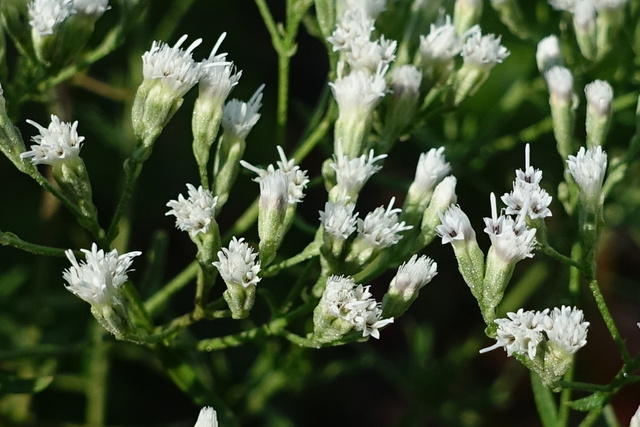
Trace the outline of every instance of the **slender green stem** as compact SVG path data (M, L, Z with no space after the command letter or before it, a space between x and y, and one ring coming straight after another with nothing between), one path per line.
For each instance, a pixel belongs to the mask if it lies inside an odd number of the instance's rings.
M591 280L589 283L589 287L592 293L598 308L608 329L622 356L624 363L628 365L631 360L631 357L619 332L602 294L597 280Z
M0 232L0 245L13 247L34 254L39 255L61 257L65 257L65 249L48 247L27 242L21 239L13 233L7 232Z
M544 253L557 260L562 262L567 265L575 268L584 273L587 273L583 269L582 265L577 261L560 253L553 248L547 243L540 247Z
M570 408L568 404L571 400L572 396L572 388L563 388L560 394L560 403L558 409L557 427L564 427L568 425L570 412ZM568 382L572 381L574 376L575 370L575 365L576 364L572 363L562 379Z
M266 277L272 276L276 274L282 270L302 262L319 255L320 252L321 242L317 240L314 240L304 249L298 254L292 257L277 264L271 265L264 271L263 276Z
M62 345L43 344L31 347L0 351L0 360L7 360L27 358L32 357L53 356L57 356L77 352L85 348L87 344L81 343L74 343L76 344Z
M196 276L199 270L198 262L195 260L176 276L161 289L148 299L144 304L145 309L152 318L159 313L166 305L170 297L183 288Z
M103 339L104 333L104 329L96 323L91 324L92 342L88 366L88 379L85 391L87 399L86 416L86 425L94 427L103 427L105 424L105 417L109 363L107 346Z

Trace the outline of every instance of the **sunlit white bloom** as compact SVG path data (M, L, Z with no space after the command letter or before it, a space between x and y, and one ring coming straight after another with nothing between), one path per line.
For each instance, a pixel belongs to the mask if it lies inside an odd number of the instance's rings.
M371 33L374 29L374 20L361 9L349 9L338 21L336 28L330 37L327 38L327 41L332 44L334 51L349 51L353 45L359 42L370 40Z
M393 69L390 74L390 86L394 97L418 96L422 79L422 73L418 68L412 65L405 65L400 66Z
M498 326L496 333L496 343L492 346L480 350L480 353L484 353L500 347L504 348L508 356L512 356L513 354L526 355L532 360L536 357L539 345L545 338L543 334L544 328L544 323L547 316L548 308L541 312L527 311L520 309L515 313L511 312L507 313L508 318L496 319L495 322Z
M574 354L588 342L586 340L589 322L585 322L582 310L573 307L563 306L560 308L555 308L544 320L545 331L548 338L548 347L551 352L558 352L562 355L570 355Z
M380 206L366 216L363 220L358 218L358 229L360 237L374 247L383 248L391 246L399 242L402 238L401 232L414 228L410 225L406 225L404 221L398 221L398 215L402 210L398 208L392 208L396 198L392 198L387 208Z
M200 412L196 423L194 427L218 427L217 414L215 410L211 407L203 407Z
M633 416L630 421L629 427L640 427L640 406L639 404L638 408Z
M611 86L608 82L601 80L595 80L585 86L585 93L589 110L590 112L604 116L609 115L611 111L611 105L613 98L613 90Z
M186 184L188 191L188 198L185 198L181 193L176 200L171 200L165 205L171 208L165 215L174 215L176 218L176 227L183 231L187 231L190 235L194 236L200 233L207 233L211 224L214 220L216 207L218 199L208 190L200 186L196 189L192 184Z
M201 73L199 83L199 92L201 97L206 97L214 102L222 104L226 99L232 90L237 84L242 74L242 71L236 71L235 67L232 63L222 66L218 66L218 63L225 62L227 53L218 54L217 52L222 42L226 36L224 32L219 38L208 58L201 62Z
M275 170L268 173L258 181L260 186L260 208L266 211L283 211L287 206L289 198L288 192L289 184L289 178L285 173L279 170Z
M414 180L411 186L421 193L431 193L437 184L446 176L450 173L451 169L450 163L447 162L444 153L444 146L436 149L434 148L425 153L420 154L417 166Z
M260 271L260 261L256 261L258 253L254 252L247 242L242 238L238 239L234 236L229 244L228 248L223 248L217 253L218 260L212 263L218 270L225 283L230 284L239 284L246 288L252 285L255 286L262 279L257 275Z
M342 0L343 6L347 10L361 10L365 12L368 16L374 19L382 12L386 9L386 0Z
M78 121L71 123L61 122L57 116L51 114L51 121L47 129L32 120L27 120L27 122L35 127L39 130L40 134L32 137L31 139L37 145L30 145L31 150L24 152L19 156L24 159L31 158L32 164L48 164L52 165L64 162L69 162L78 157L83 142L85 138L77 134Z
M178 98L184 96L198 81L200 77L200 64L194 61L192 57L192 53L195 48L201 44L202 39L196 39L186 50L180 49L188 37L185 33L172 48L163 42L154 41L150 50L144 53L142 57L143 65L143 75L145 79L152 80L158 80L175 92Z
M389 292L406 295L407 299L418 291L432 280L437 274L437 264L430 258L423 255L419 257L414 255L407 261L400 265L394 278L393 278L389 287Z
M528 201L523 208L522 212L515 220L509 216L501 215L498 217L497 213L496 200L495 195L491 193L492 218L484 218L486 226L484 230L489 236L497 256L507 263L511 263L516 262L528 257L533 257L533 252L536 242L535 238L536 228L529 229L524 220L525 214L528 210Z
M577 0L574 5L573 10L573 19L574 25L578 31L580 29L587 31L594 28L596 24L596 8L593 0Z
M568 170L578 185L582 194L586 197L590 198L598 196L600 193L605 175L607 164L607 155L600 145L596 147L587 149L582 146L576 156L569 156L567 160Z
M420 36L420 43L419 50L423 61L440 61L452 59L462 51L462 43L456 32L455 28L451 22L451 16L447 15L444 20L431 25L429 34Z
M387 89L387 85L384 75L389 67L380 67L374 75L364 70L357 70L345 76L339 75L338 79L334 82L329 83L340 110L340 115L351 114L365 117L373 111L383 98Z
M490 68L501 62L508 57L510 53L505 47L501 45L501 37L490 34L482 36L481 31L475 31L467 36L462 47L461 56L463 57L465 64L469 64L483 67Z
M358 213L354 213L355 205L354 203L337 202L338 203L329 202L325 203L324 211L319 212L321 224L326 232L335 237L342 239L347 239L351 234L355 232L357 228L356 226L358 217Z
M556 35L549 35L541 40L537 45L536 58L538 69L542 74L554 66L562 66L564 61L561 54L559 41Z
M551 96L564 102L569 102L573 96L573 74L565 67L555 66L545 73L545 77Z
M55 28L71 16L76 13L73 0L33 0L29 5L29 24L35 33L40 36L45 36L53 33Z
M458 205L451 205L443 212L439 213L441 224L436 227L436 232L442 239L442 244L468 241L475 240L475 232L471 225L468 217Z
M348 63L352 70L365 70L372 73L376 71L379 66L385 66L394 61L396 57L395 52L396 52L397 42L393 40L385 39L383 35L379 40L372 41L362 39L354 41L346 52L345 56Z
M376 163L387 157L386 153L375 157L373 148L370 150L368 156L364 154L356 158L352 159L342 153L342 145L339 140L336 146L336 152L333 157L333 162L330 163L330 167L335 170L337 184L334 192L339 193L338 199L350 199L355 200L364 185L372 175L378 172L383 167Z
M99 308L122 303L121 298L120 288L128 279L127 273L129 272L134 257L141 255L140 251L134 251L119 255L116 249L106 253L102 250L98 250L97 244L93 243L91 250L81 249L85 256L85 261L78 262L72 250L67 250L65 253L72 265L63 272L63 277L66 282L65 287L71 292L93 306Z
M261 106L261 102L263 97L262 91L265 86L261 85L256 91L247 103L234 99L230 101L225 105L223 110L222 125L224 131L229 133L239 139L246 139L249 133L260 118L259 110Z
M102 15L105 11L109 9L108 0L73 0L73 5L75 10L79 13L87 15L93 15L98 16Z
M513 189L511 193L504 194L501 199L507 207L505 213L509 215L513 214L517 215L521 213L525 206L528 206L527 216L533 219L544 218L548 216L552 216L549 206L553 198L543 189L539 185L542 175L542 171L533 168L530 164L530 146L526 143L525 150L525 168L516 170L516 179L513 184Z
M257 167L245 161L240 160L240 164L258 175L254 180L256 182L261 182L263 178L277 170L281 171L286 175L288 182L288 204L295 204L301 202L304 197L304 190L309 182L307 170L302 170L299 166L295 164L295 160L287 158L281 146L276 146L280 159L276 163L277 169L272 165L268 165L266 170Z

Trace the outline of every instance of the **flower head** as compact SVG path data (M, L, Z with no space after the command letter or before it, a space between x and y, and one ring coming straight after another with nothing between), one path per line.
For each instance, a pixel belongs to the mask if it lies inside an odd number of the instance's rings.
M211 52L209 57L201 62L201 73L199 83L199 94L220 104L225 101L232 89L236 86L242 75L242 71L237 71L233 63L226 63L226 52L219 54L217 52L222 42L226 36L226 33L222 33ZM218 66L219 63L225 63L227 65Z
M451 16L447 15L444 20L431 25L429 34L425 36L420 35L420 45L419 49L422 60L428 62L450 60L460 53L462 49L461 41L456 32L455 28L451 22Z
M595 146L597 147L586 149L582 146L576 156L569 156L567 162L569 172L579 186L581 194L587 198L593 198L599 196L602 187L607 165L607 153L599 146Z
M530 164L530 146L526 143L525 150L525 168L516 170L516 179L513 184L513 192L504 194L501 199L507 207L506 212L509 215L513 214L517 215L521 213L525 206L528 206L527 216L532 219L542 218L553 215L549 208L552 198L546 191L539 186L542 176L542 171L533 168Z
M498 326L496 333L496 342L493 346L480 350L480 353L484 353L502 346L510 357L514 354L523 355L527 355L532 361L536 356L539 345L545 338L542 332L544 331L544 323L547 316L548 308L541 312L527 311L520 309L515 313L511 312L507 313L508 318L496 319L495 322Z
M256 261L258 254L254 252L250 246L245 242L243 238L238 239L233 236L228 248L223 248L218 253L218 260L212 263L218 269L223 280L228 284L230 283L239 284L246 288L250 286L255 286L262 279L257 275L260 271L260 261Z
M423 255L419 257L414 255L407 261L400 265L395 276L390 285L390 292L406 294L412 294L418 291L433 279L437 273L437 264L430 258Z
M55 28L66 20L72 15L76 13L73 0L33 0L29 5L29 23L35 33L40 36L46 36L54 33Z
M217 201L217 197L213 197L212 193L208 190L200 186L196 189L192 184L186 184L188 189L188 198L185 199L181 193L178 197L178 200L171 200L165 205L172 209L164 215L174 215L176 218L176 227L181 230L189 232L190 235L194 236L200 233L207 233L211 224L214 220Z
M33 164L48 164L53 165L71 161L79 156L80 149L85 138L77 134L78 121L71 123L61 122L57 116L51 114L51 122L47 129L32 120L27 120L27 122L35 127L39 130L40 134L32 137L32 141L38 144L30 146L31 150L25 152L20 155L21 159L30 158Z
M527 201L520 215L514 220L512 217L503 215L497 216L496 200L495 196L492 192L491 196L492 214L492 218L484 218L486 226L484 230L489 236L497 256L507 263L513 263L529 257L533 257L533 252L536 242L535 238L536 230L528 228L524 220L525 216L529 209Z
M211 407L203 407L200 412L198 418L194 427L218 427L217 414L215 410Z
M398 208L392 208L396 198L392 198L387 208L380 206L366 216L363 220L358 218L358 226L359 236L373 247L384 248L391 246L399 242L402 238L401 232L414 228L410 225L406 225L404 221L398 221L398 214L402 210Z
M563 306L560 308L555 308L544 320L545 332L548 337L550 352L559 352L563 355L572 355L585 345L589 322L585 322L582 310L573 307Z
M329 201L325 203L324 211L319 211L320 217L320 221L325 231L335 238L343 239L347 239L350 235L356 231L356 226L358 218L358 213L354 213L355 204L342 201L334 203Z
M374 28L374 19L367 15L362 9L354 8L346 11L339 20L334 31L331 36L326 40L333 45L333 51L349 51L353 45L362 41L368 41Z
M437 149L432 149L425 153L420 154L415 174L414 180L412 184L420 193L425 194L431 193L437 184L446 176L450 173L451 169L450 163L447 162L444 155L444 146Z
M195 48L201 44L202 39L196 39L186 50L180 49L188 37L185 33L172 47L163 42L154 41L150 50L146 52L142 55L143 68L143 75L146 80L158 80L173 91L178 98L183 96L199 81L201 70L200 64L194 61L192 57L192 53Z
M66 282L65 287L71 292L93 306L102 307L121 303L120 286L128 280L127 274L130 269L134 257L141 255L140 251L133 251L121 255L115 250L106 253L102 250L98 250L97 246L94 242L90 251L85 249L80 250L85 254L85 261L78 262L72 250L67 250L65 253L72 265L63 272L63 277Z
M330 83L331 89L338 104L341 115L346 114L362 114L367 115L371 113L380 102L386 93L387 85L384 75L389 67L379 67L375 74L370 74L369 72L361 70L356 70L345 76L339 75L338 79L334 82Z
M611 105L613 97L613 90L611 86L608 82L601 80L595 80L585 86L585 94L587 99L588 109L592 112L605 117L611 113Z
M368 156L364 154L356 158L351 159L347 156L343 154L341 141L336 142L336 152L333 157L333 162L330 163L330 167L335 170L337 184L331 195L336 194L335 200L355 200L364 185L372 175L378 172L382 167L376 163L387 157L386 153L375 157L373 148L370 150Z
M483 67L490 68L501 62L508 57L510 53L505 47L501 45L501 37L493 34L482 36L481 31L474 31L466 37L461 53L465 63Z
M108 0L73 0L73 5L77 12L87 15L101 16L105 11L109 9Z
M256 91L247 103L234 99L228 102L224 107L222 121L222 126L225 132L228 132L239 139L246 139L249 133L258 121L260 117L259 111L263 95L264 85L261 85Z
M563 61L558 38L554 35L549 35L540 41L537 46L536 57L536 61L539 71L544 74L547 71L554 66L563 66Z
M442 239L442 244L453 243L458 241L462 242L475 240L475 232L471 225L468 217L458 205L451 205L443 212L439 213L441 224L436 227L436 232Z

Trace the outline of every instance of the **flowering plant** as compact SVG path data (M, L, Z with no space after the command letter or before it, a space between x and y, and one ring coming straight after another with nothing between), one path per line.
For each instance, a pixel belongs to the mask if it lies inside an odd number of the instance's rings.
M186 1L111 0L3 0L0 4L0 147L6 204L0 216L1 272L0 389L12 394L0 396L0 425L30 425L83 422L90 426L181 423L203 426L333 424L339 409L345 424L425 425L526 424L531 417L547 426L639 423L617 400L638 383L638 293L620 264L620 241L629 259L638 254L637 184L640 129L635 56L640 53L640 7L624 0L451 1L393 0L288 0L278 7L256 0L254 6ZM57 410L60 392L83 395L84 412ZM535 404L536 412L512 414L519 395ZM129 409L125 390L134 390L140 414ZM196 18L205 13L215 21L215 35ZM143 392L157 382L162 394L152 397ZM157 406L152 399L191 403ZM531 395L516 392L529 383ZM233 13L243 18L229 25Z

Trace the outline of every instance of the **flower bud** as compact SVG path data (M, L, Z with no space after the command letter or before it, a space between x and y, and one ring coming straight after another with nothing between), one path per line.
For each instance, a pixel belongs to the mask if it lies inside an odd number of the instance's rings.
M387 318L391 317L396 318L403 314L417 298L420 289L430 282L437 273L437 264L428 257L413 255L410 259L399 267L396 275L392 280L382 302L382 317Z
M536 57L536 61L539 72L544 76L546 72L555 66L564 66L564 61L561 52L558 38L554 35L549 35L540 41L537 46Z
M582 54L586 59L595 60L597 56L597 40L596 17L596 10L592 1L579 1L575 3L573 10L573 24L577 42Z
M549 90L550 96L549 101L552 115L554 136L556 140L558 151L562 158L567 158L572 151L572 143L573 127L575 119L576 96L573 91L573 76L569 70L565 67L555 66L545 73L545 77Z
M483 0L456 0L454 6L454 24L457 34L461 36L480 21L483 9Z
M605 81L597 80L585 86L585 92L587 100L586 130L587 134L587 147L592 148L604 145L605 140L611 123L613 91L610 85Z
M277 170L260 179L260 195L258 217L258 232L260 239L259 249L261 262L267 266L275 257L276 252L281 244L286 231L285 226L285 219L287 211L289 179L286 174L279 170Z

